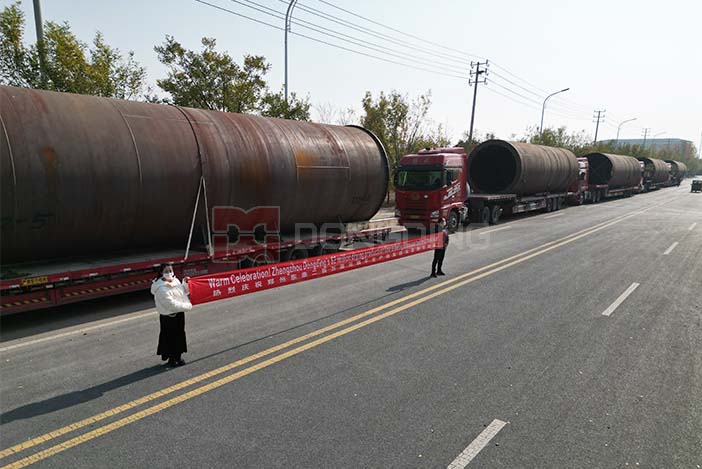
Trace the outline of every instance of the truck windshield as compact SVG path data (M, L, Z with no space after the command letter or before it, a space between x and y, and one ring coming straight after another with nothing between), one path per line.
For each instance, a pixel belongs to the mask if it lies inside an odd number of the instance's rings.
M397 187L401 189L426 190L431 190L441 188L442 176L442 171L414 170L401 170L398 172L397 183Z

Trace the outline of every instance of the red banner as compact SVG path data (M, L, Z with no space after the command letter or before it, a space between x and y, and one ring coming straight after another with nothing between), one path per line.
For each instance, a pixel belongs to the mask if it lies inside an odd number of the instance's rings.
M193 277L188 282L192 304L199 304L246 294L309 280L384 262L443 247L443 233L437 233L409 240L402 241L345 252L339 252L315 257L208 275Z

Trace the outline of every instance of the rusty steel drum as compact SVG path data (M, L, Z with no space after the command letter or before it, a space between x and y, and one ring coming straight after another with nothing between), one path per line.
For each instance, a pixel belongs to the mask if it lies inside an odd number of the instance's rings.
M467 166L467 176L471 189L477 193L494 194L508 194L527 195L551 192L565 192L577 178L579 168L576 156L567 149L517 142L509 142L501 140L489 140L477 146L468 157Z
M2 263L13 263L144 248L185 248L201 177L206 181L208 206L231 206L247 209L259 206L280 207L280 230L291 231L296 223L354 222L370 219L378 210L387 191L389 175L388 159L380 141L369 131L359 127L326 125L97 97L0 86L0 154L2 194Z
M665 162L670 163L672 167L672 173L675 178L682 179L686 176L687 172L687 167L684 163L674 160L665 160Z
M595 152L585 155L588 160L590 171L590 183L597 185L607 185L612 189L633 187L639 185L641 178L641 168L639 162L636 158L630 156Z
M662 160L654 158L641 157L637 157L638 160L644 163L644 179L653 183L662 183L668 181L670 175L670 171L667 164Z

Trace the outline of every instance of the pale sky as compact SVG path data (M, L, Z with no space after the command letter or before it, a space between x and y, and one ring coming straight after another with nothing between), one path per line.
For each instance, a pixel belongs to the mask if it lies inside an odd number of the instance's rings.
M640 138L644 127L652 129L648 137L688 139L698 147L702 130L702 73L701 0L547 0L385 1L300 0L293 17L391 50L396 58L335 39L294 24L291 30L402 63L461 77L452 77L417 70L340 50L293 35L289 36L290 90L310 97L312 106L327 103L339 109L353 107L360 113L360 101L366 90L374 92L397 90L412 97L431 89L433 101L430 118L446 127L454 140L468 129L472 96L466 77L470 60L478 60L467 53L491 60L488 85L479 87L475 126L481 135L489 130L501 138L524 135L527 127L539 125L542 99L549 93L569 86L571 90L548 102L544 126L564 126L594 135L593 110L607 109L598 139L615 138L618 123L634 116L638 120L623 125L620 138ZM273 65L268 80L273 89L280 89L284 79L283 32L190 0L157 0L133 1L43 0L44 20L68 21L79 38L88 43L99 29L110 44L124 51L133 50L138 61L147 67L151 84L165 73L152 48L170 34L189 48L199 48L200 36L216 37L219 46L240 61L245 53L263 55ZM286 0L206 0L213 4L282 27L284 21L243 6L258 4L285 13ZM306 12L301 7L312 8L391 38L393 42L370 36ZM24 0L22 7L28 18L27 39L35 40L31 0ZM330 3L420 39L416 39L340 11ZM423 39L452 49L442 48L419 40ZM527 103L519 104L496 93ZM408 49L407 44L429 53Z

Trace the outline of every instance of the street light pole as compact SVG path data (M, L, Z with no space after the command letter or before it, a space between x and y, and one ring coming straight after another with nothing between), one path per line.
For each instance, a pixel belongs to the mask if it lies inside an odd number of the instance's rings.
M618 143L620 132L620 130L623 124L633 121L637 119L635 116L634 118L628 119L621 122L618 126L616 140L615 144Z
M543 122L544 118L545 108L547 102L551 97L555 95L569 90L569 88L566 88L559 91L553 93L549 95L545 98L543 103L542 108L541 122L539 130L540 136L541 138L543 135Z
M46 62L46 53L44 41L43 22L41 6L41 0L33 0L34 13L37 42L37 50L38 50L40 70L42 86L45 87L47 83Z
M288 33L291 28L291 14L298 0L291 0L288 6L285 18L285 22L284 41L285 45L284 60L285 60L284 71L285 76L284 81L284 91L286 104L288 101Z

